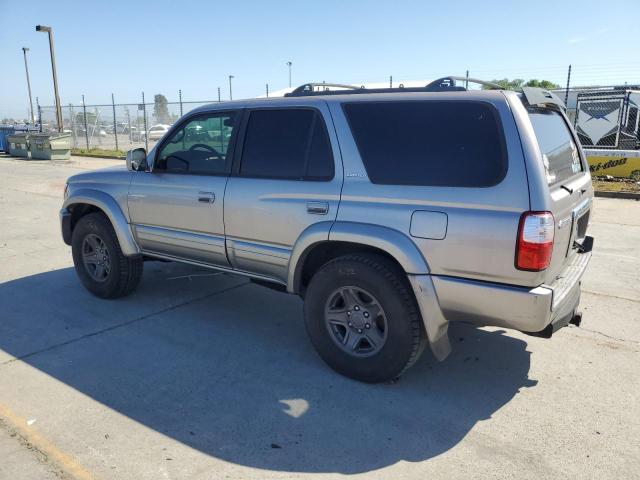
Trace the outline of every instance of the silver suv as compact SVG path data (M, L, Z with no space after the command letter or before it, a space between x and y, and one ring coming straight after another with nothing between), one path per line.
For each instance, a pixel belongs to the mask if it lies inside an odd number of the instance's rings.
M504 327L546 337L569 323L579 323L580 281L590 257L594 239L586 235L593 194L589 168L558 97L542 89L526 88L519 94L486 83L483 90L468 90L456 84L456 77L446 77L421 88L367 90L349 86L306 84L284 97L217 103L194 110L179 120L148 154L142 149L130 150L125 167L79 174L68 180L61 216L63 240L71 246L77 275L88 290L102 298L122 297L136 289L146 259L174 260L248 276L256 282L303 297L306 329L320 356L339 373L370 383L396 378L416 361L427 342L439 361L449 355L448 323L455 321Z

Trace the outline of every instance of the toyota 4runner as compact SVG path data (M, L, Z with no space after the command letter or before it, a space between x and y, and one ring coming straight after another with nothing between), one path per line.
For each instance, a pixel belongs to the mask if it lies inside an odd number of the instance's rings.
M75 268L83 286L100 298L116 298L132 292L140 280L146 258L179 261L238 274L303 297L306 329L320 356L339 373L370 383L396 378L415 362L427 343L440 361L450 353L447 325L455 321L504 327L547 337L570 322L579 323L580 281L590 257L594 239L586 235L593 195L590 173L575 133L565 115L563 103L549 91L526 87L520 94L483 82L484 90L469 90L458 85L455 77L442 78L422 88L366 89L342 85L306 84L282 98L266 98L213 104L191 111L176 123L149 153L140 148L128 152L127 167L83 173L69 178L60 215L64 241L71 246Z

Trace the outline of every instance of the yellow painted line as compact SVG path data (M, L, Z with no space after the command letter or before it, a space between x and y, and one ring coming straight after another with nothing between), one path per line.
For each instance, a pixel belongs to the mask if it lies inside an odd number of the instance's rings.
M28 426L27 420L14 413L7 407L0 405L0 416L10 428L14 430L28 442L38 450L47 455L48 459L64 470L68 474L78 480L94 480L95 476L90 473L72 456L62 451L54 444L40 433L32 426Z

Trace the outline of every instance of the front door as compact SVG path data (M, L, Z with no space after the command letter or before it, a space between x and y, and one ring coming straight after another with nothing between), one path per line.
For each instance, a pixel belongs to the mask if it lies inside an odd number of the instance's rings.
M150 172L135 172L130 186L128 200L129 212L134 233L143 253L155 254L172 258L182 259L220 266L229 266L225 249L223 214L224 192L231 166L235 124L240 118L239 112L204 112L188 117L159 144Z
M224 218L226 227L227 251L232 265L236 269L285 281L292 248L302 232L317 222L335 222L342 183L342 170L335 135L331 137L327 128L330 117L325 105L317 109L302 105L298 107L253 109L246 112L242 128L244 141L238 141L238 162L227 185Z

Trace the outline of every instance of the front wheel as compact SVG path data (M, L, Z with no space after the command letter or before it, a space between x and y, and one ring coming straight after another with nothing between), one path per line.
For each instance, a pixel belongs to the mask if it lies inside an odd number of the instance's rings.
M417 304L403 271L381 255L356 254L340 257L326 264L314 275L306 292L304 308L306 329L314 346L323 360L339 373L354 379L370 383L386 381L398 377L418 359L424 347L425 337Z
M143 261L141 257L126 257L122 252L113 227L107 217L101 213L91 213L81 218L75 226L72 236L72 253L76 272L84 286L93 294L102 298L115 298L127 295L137 287L143 271Z

